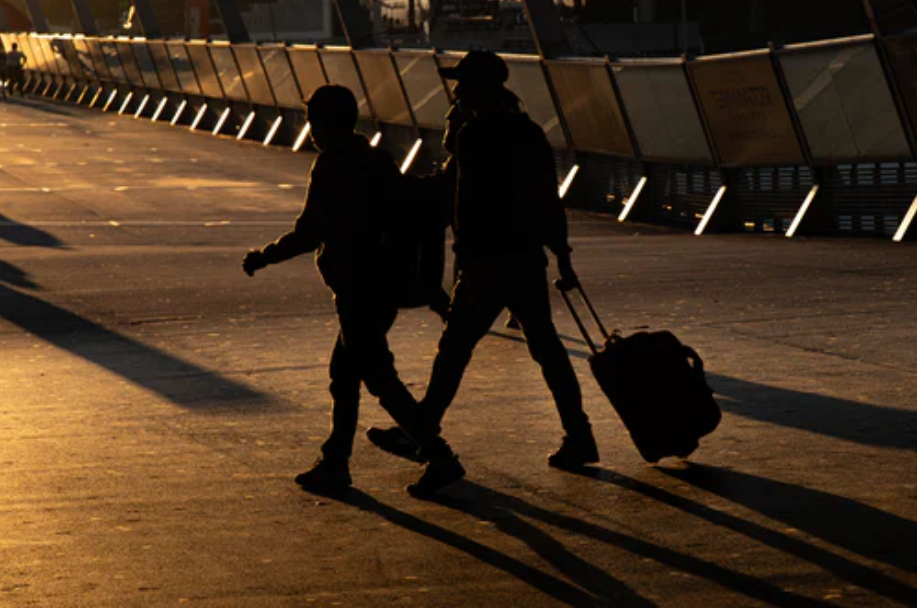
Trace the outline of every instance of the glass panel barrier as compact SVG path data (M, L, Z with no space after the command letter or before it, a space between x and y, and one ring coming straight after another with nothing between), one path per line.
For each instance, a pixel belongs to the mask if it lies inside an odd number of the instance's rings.
M316 49L311 47L292 46L287 52L297 80L303 100L308 99L317 88L327 83L320 59Z
M4 32L0 32L0 43L2 43L3 49L7 51L11 49L13 41L10 34Z
M587 62L583 61L551 61L546 63L552 80L561 110L569 130L573 145L578 150L605 153L634 158L635 154L621 111L606 61Z
M214 67L209 50L205 43L198 42L196 43L188 43L185 47L193 65L194 71L200 86L201 93L206 96L218 99L223 99L223 92Z
M356 51L355 56L358 64L370 99L378 120L386 123L407 126L413 126L413 121L399 81L399 77L388 51Z
M187 48L183 42L167 42L166 46L171 62L183 92L193 95L202 95L201 87ZM206 48L204 48L206 62L209 66L209 55L206 54ZM212 67L209 67L210 72L213 72Z
M338 49L324 48L319 51L329 83L348 87L354 94L358 103L360 117L367 119L373 119L372 112L366 97L352 54L349 49Z
M244 45L236 44L232 48L250 99L252 103L275 106L275 100L263 68L257 49L254 45Z
M450 101L448 97L442 80L437 73L436 59L432 53L395 52L394 56L399 73L405 89L418 126L426 128L443 129L445 124L445 117L448 110Z
M158 90L163 89L157 73L156 67L146 42L137 40L132 43L132 48L142 79L143 83L146 88Z
M890 36L884 37L889 59L898 85L898 91L903 102L910 120L912 128L917 128L917 36L911 35Z
M147 46L156 69L157 75L164 89L168 91L177 92L182 92L182 88L169 55L169 50L164 42L160 41L148 41Z
M113 80L120 83L127 83L127 79L122 68L117 50L113 41L107 40L101 40L99 43L103 60Z
M226 98L238 101L249 101L248 96L242 78L235 60L233 56L232 50L228 44L221 44L215 43L210 45L210 53Z
M53 64L55 71L63 76L71 76L71 70L63 52L63 48L60 43L61 39L57 37L45 36L41 36L41 42L45 55Z
M84 38L78 37L73 39L73 44L77 62L79 63L82 70L87 79L95 80L99 77L92 58L87 40Z
M138 87L143 87L144 83L136 60L134 56L131 43L127 41L119 41L115 43L127 81L133 86Z
M509 79L506 86L516 94L523 101L523 109L544 130L551 145L556 148L564 148L568 147L544 73L540 59L520 56L504 56L509 70Z
M56 55L51 47L51 37L45 35L33 36L33 39L37 44L41 51L44 62L44 69L49 73L56 75L60 74L60 70L56 60Z
M100 81L111 81L112 78L101 49L101 45L99 40L95 38L87 39L85 40L89 49L91 59L94 65L97 76Z
M643 158L650 161L707 165L712 164L713 159L685 72L683 62L676 61L622 61L613 65L613 72L618 84L625 110L632 127Z
M726 56L705 58L689 63L688 67L695 83L696 92L721 161L725 165L802 165L806 162L792 122L782 90L778 82L769 50Z
M910 154L907 140L871 36L850 43L791 45L777 54L815 162L832 164L865 160L906 160Z
M41 49L37 36L31 35L20 36L20 50L26 54L27 61L25 65L25 69L30 69L43 74L47 74L51 73L50 68Z
M74 38L69 37L57 38L55 41L60 52L67 64L70 75L79 80L84 80L89 76L84 72L83 67L77 55Z
M277 104L285 108L298 109L302 107L303 98L299 90L285 46L258 46L258 51ZM317 54L314 59L317 61Z

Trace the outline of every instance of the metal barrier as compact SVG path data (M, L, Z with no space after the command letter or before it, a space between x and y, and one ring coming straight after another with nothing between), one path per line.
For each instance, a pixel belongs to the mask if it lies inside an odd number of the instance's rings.
M543 61L536 56L504 55L510 71L509 85L556 149L562 179L578 167L568 201L644 221L677 223L695 231L726 230L784 233L838 233L905 238L917 208L917 165L914 161L917 111L916 36L894 36L880 41L871 35L698 59L608 60L573 58ZM348 86L358 97L361 129L378 140L414 171L425 171L443 158L439 143L451 92L435 70L458 61L462 53L289 45L2 33L4 47L17 42L28 58L26 87L29 93L202 131L302 149L308 130L300 103L326 82Z

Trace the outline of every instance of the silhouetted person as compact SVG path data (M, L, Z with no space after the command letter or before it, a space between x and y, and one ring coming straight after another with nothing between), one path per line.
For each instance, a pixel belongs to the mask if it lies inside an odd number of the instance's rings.
M519 99L504 86L509 74L504 61L491 52L471 51L453 68L441 69L441 76L457 81L454 91L460 110L471 117L458 133L456 141L457 181L454 248L459 275L422 408L428 423L436 429L456 394L475 347L506 307L520 324L532 356L539 365L556 404L565 434L561 447L549 456L549 465L570 470L598 460L598 453L588 418L583 411L581 389L569 358L552 322L544 246L555 254L564 289L579 283L571 265L565 213L558 197L556 169L552 150L542 129L519 109ZM372 441L384 449L407 456L398 429L376 430Z
M27 61L26 56L20 51L17 43L13 43L10 50L6 55L6 63L7 77L9 81L9 88L11 92L18 90L20 96L24 96L25 83L23 67Z
M354 132L357 119L357 104L352 92L341 86L322 86L306 102L313 143L320 152L311 170L311 181L305 205L292 230L260 250L252 250L244 257L243 268L249 275L269 264L279 263L307 252L317 251L316 263L323 280L332 292L340 328L331 359L332 432L321 448L322 454L313 467L296 478L297 483L310 489L337 490L350 486L349 460L357 424L361 381L408 435L415 439L430 462L419 481L407 488L414 495L428 494L463 477L464 471L445 441L421 426L417 402L398 376L386 337L398 314L394 294L387 286L387 276L393 271L386 262L388 231L401 220L397 206L402 176L389 154L370 146L366 138Z
M6 59L6 52L0 43L0 100L5 99L6 97L7 74Z

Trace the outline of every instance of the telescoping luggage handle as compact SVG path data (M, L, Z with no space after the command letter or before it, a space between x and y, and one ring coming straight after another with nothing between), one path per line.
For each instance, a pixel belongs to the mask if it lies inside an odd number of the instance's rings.
M598 350L594 342L581 317L574 306L569 295L569 291L576 290L600 331L604 340L608 340L610 335L601 321L598 315L580 284L566 290L560 279L554 281L554 285L558 290L563 298L565 303L587 344L592 355L596 355Z

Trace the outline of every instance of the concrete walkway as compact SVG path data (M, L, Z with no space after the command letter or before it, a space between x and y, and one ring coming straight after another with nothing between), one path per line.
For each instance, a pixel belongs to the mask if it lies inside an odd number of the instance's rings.
M628 332L644 326L671 329L702 354L725 415L721 426L686 463L644 464L588 371L585 348L559 301L554 314L580 376L604 460L586 476L549 470L544 457L559 441L560 429L549 395L519 336L498 326L479 347L444 429L468 469L468 478L434 502L414 501L402 488L419 474L415 465L380 453L358 436L353 464L355 490L337 499L303 493L291 480L314 460L328 427L327 360L336 330L329 297L308 259L292 261L249 279L239 269L240 255L285 231L301 206L310 157L40 100L0 104L0 558L0 606L627 606L650 607L917 606L917 251L911 243L722 235L694 236L580 213L571 214L575 266L607 322ZM422 395L440 327L434 314L418 309L402 315L391 337L402 375ZM363 424L386 424L382 410L367 396Z

